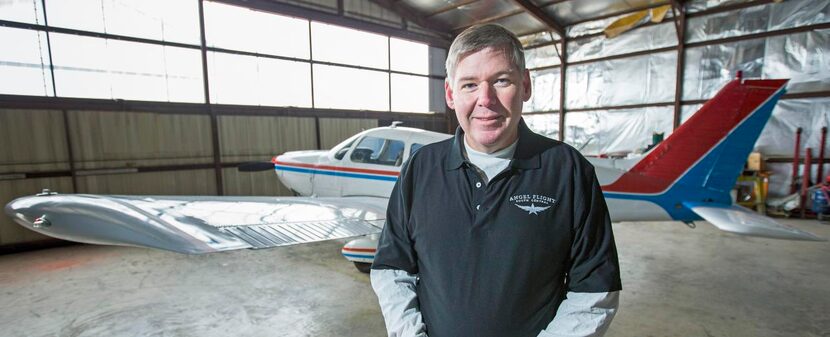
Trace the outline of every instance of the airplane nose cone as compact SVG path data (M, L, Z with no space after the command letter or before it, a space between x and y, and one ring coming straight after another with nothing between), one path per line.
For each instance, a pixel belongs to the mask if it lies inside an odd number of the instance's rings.
M9 216L16 222L24 227L43 228L51 227L51 223L41 211L43 199L39 196L29 196L27 197L22 197L9 202L5 207L5 213Z

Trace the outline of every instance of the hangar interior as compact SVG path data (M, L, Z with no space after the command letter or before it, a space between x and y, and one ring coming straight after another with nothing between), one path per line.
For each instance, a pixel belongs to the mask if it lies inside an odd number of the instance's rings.
M822 128L830 125L830 2L818 0L690 0L686 1L630 0L176 0L11 0L0 4L0 204L47 189L66 193L158 195L291 195L270 172L242 173L235 168L243 162L264 160L291 150L327 149L359 131L400 121L407 125L451 134L458 122L443 100L444 63L451 38L472 24L499 23L517 34L524 45L534 93L524 107L523 117L533 130L577 147L587 155L618 155L647 148L656 132L668 136L740 71L745 78L788 78L789 84L754 148L764 156L771 196L786 196L793 184L792 161L802 163L809 147L816 156L822 146ZM740 248L720 255L703 251L701 259L749 263L754 269L713 278L715 286L733 288L734 277L780 278L797 283L770 312L790 311L791 317L752 313L764 300L740 306L751 313L709 315L701 320L735 326L712 328L681 320L677 331L666 325L648 324L640 331L634 318L622 321L613 336L668 335L826 336L830 322L817 313L830 308L814 298L830 298L826 244L801 249L778 242L734 238L704 230L704 238L684 242L685 228L672 226L677 233L644 225L627 227L655 232L659 240L692 250ZM110 258L98 272L115 273L117 261L132 263L125 270L153 280L159 273L132 270L143 264L173 273L180 262L187 271L235 263L233 257L266 263L270 257L316 277L326 277L321 268L335 268L335 279L360 290L319 280L320 284L374 302L366 278L345 267L307 257L327 254L312 250L338 246L327 243L275 252L245 252L218 260L177 257L154 264L135 257L113 258L112 247L77 251L79 247L58 248L81 261ZM42 270L12 259L18 255L49 266L48 251L18 252L63 244L27 230L5 217L0 218L0 251L4 252L0 281L14 283L27 271L48 281L57 293L62 279L48 272L66 273L86 283L97 276L57 265ZM320 315L302 311L319 309L313 305L284 314L302 323L235 317L256 328L237 330L223 324L219 332L258 335L275 323L292 336L336 334L319 326ZM664 284L637 274L660 268L632 267L627 280L642 280L632 298L657 287L690 301L697 295L672 286L690 279L693 286L705 286L706 276L659 269ZM206 335L217 330L172 323L161 317L132 330L112 325L118 335ZM334 326L346 335L381 335L383 330L377 308L362 303L354 327L340 321ZM71 325L54 319L35 335L101 335L93 326L102 317L85 317ZM661 257L633 251L622 259L636 266L643 259L685 258L666 246ZM671 319L655 309L660 299L646 294L648 301L635 304L660 319ZM239 267L238 272L264 273L289 285L294 283L270 269ZM350 297L324 310L330 322L354 300ZM795 262L777 258L764 259L758 248L795 256ZM12 288L37 302L49 300L30 288ZM639 243L635 230L614 228L633 246ZM821 225L796 223L828 238L830 232ZM174 255L134 249L149 258L163 260ZM747 288L762 292L782 286L773 282ZM121 282L114 277L98 281L103 290ZM609 26L627 17L632 23L614 32ZM678 304L680 313L697 314L695 307ZM11 303L28 304L7 292ZM218 310L204 303L203 315ZM4 316L3 326L20 317ZM721 273L731 272L721 265L711 267ZM230 293L236 297L258 296L252 293ZM80 293L91 296L96 291L84 288ZM765 272L765 262L779 269ZM142 319L124 314L117 319ZM718 296L734 298L717 289ZM321 299L315 305L332 305Z

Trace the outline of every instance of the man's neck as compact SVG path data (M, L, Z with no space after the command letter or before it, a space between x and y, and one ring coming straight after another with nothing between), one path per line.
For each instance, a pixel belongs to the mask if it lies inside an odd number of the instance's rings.
M468 161L479 170L485 180L488 182L501 172L508 167L511 160L515 152L518 141L517 140L500 150L490 153L481 152L471 147L465 138L464 142L465 150L465 155Z
M464 134L464 138L465 146L479 152L487 154L494 153L502 150L510 146L515 143L518 139L518 131L515 134L489 146L483 144L477 143L468 138L471 136L467 133Z

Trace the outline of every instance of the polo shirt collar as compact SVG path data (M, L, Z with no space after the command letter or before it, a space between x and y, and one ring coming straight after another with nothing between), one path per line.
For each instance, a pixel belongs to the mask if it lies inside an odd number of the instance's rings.
M511 167L522 169L535 169L541 167L541 161L537 135L530 130L522 118L518 125L518 130L519 138L513 160L511 162ZM464 131L459 125L456 130L451 150L447 159L445 167L446 170L452 170L460 168L466 161L464 154Z

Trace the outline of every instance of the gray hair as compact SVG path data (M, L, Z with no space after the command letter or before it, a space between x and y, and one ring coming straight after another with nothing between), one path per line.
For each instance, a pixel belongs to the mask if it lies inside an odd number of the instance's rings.
M482 24L473 26L465 30L456 37L449 50L446 62L447 82L452 83L455 69L461 58L469 54L488 48L501 49L511 60L513 65L517 67L519 71L525 71L525 66L524 51L521 43L514 33L499 25L495 24Z

